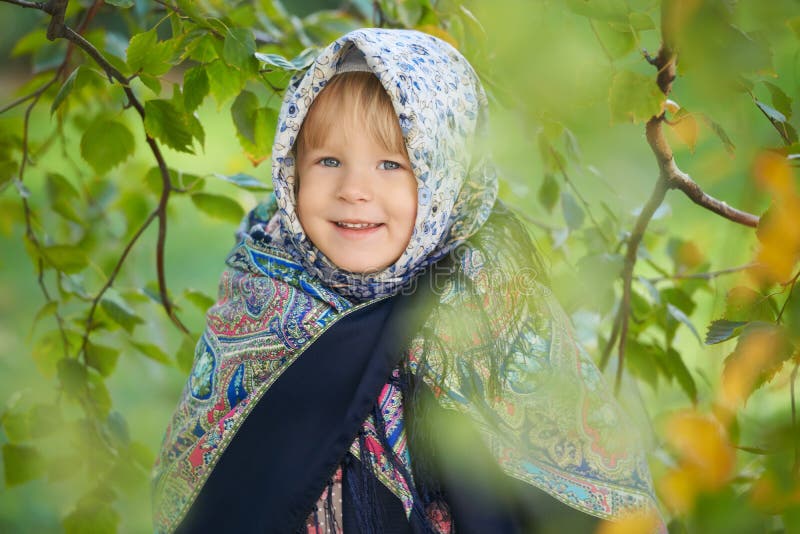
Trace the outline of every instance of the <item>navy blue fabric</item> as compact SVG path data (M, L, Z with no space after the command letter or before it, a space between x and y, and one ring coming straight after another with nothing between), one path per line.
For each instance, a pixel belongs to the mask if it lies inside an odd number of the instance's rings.
M402 348L408 346L412 332L417 332L426 318L429 297L428 284L421 282L413 295L399 295L375 302L351 313L330 327L292 364L258 402L220 458L187 515L176 531L181 533L226 532L292 533L302 526L329 479L343 460L348 449L392 371L402 357Z

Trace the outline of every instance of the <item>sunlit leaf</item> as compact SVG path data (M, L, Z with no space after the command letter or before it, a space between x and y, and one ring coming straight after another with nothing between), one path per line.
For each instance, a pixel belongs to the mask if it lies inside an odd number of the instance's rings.
M741 286L737 286L730 289L726 296L725 308L723 314L724 319L731 321L745 322L756 321L772 322L775 318L775 311L772 306L770 298L748 287Z
M665 97L656 83L654 78L631 71L621 70L614 75L609 95L609 104L612 121L617 122L642 122L660 114Z
M202 66L197 66L187 70L184 74L184 81L183 90L185 111L192 112L201 104L205 97L209 92L210 88L208 76L206 69Z
M184 291L184 297L197 307L200 311L205 312L215 303L215 300L201 291L189 288Z
M209 215L238 224L244 216L244 211L240 205L235 201L227 197L204 193L197 193L190 196L192 201L197 208Z
M153 76L159 76L168 72L171 67L170 59L173 53L171 41L166 41L159 42L156 30L155 28L148 31L134 35L131 39L127 52L127 62L131 71L136 72L142 71Z
M794 348L789 341L786 332L780 327L770 323L753 322L745 326L739 337L736 348L725 360L722 382L721 399L726 406L736 406L746 401L753 391L771 379L780 369L793 352Z
M209 82L210 91L219 105L225 102L230 98L239 93L245 84L245 80L238 69L229 67L221 60L211 62L206 68Z
M566 0L565 3L569 9L580 15L599 20L622 23L626 23L628 18L628 6L624 0Z
M230 65L239 68L245 68L255 53L255 40L252 30L245 28L229 28L224 38L223 55L226 62Z
M694 153L697 142L699 132L698 123L693 115L681 110L670 123L670 127L681 140L689 148L690 152Z
M81 155L95 170L100 175L104 174L127 159L134 153L135 145L134 137L126 126L118 121L101 119L92 123L82 136L80 145Z

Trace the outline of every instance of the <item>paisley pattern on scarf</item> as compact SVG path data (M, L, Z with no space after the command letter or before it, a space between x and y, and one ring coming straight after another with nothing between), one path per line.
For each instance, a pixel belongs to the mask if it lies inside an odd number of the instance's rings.
M283 103L273 150L273 182L280 212L281 233L284 249L313 275L340 293L361 300L394 293L429 265L439 260L478 230L488 217L497 195L496 174L488 156L480 151L488 134L486 97L475 73L464 57L447 43L427 34L405 30L363 29L349 33L323 50L304 76L289 87ZM295 211L295 165L292 149L303 121L314 99L349 55L361 53L367 65L383 84L394 104L418 186L418 207L415 225L409 245L397 261L382 272L365 275L338 270L306 237Z

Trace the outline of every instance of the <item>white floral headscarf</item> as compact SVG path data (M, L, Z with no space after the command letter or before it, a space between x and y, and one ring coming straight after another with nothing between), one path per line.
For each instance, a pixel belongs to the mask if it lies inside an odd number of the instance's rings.
M487 100L477 75L464 57L449 44L428 34L410 30L360 29L343 36L323 50L303 77L294 81L287 90L279 118L273 152L273 182L279 209L280 234L286 248L309 272L343 295L361 300L395 293L428 265L440 259L476 232L488 218L497 194L497 177L486 152ZM350 61L355 48L362 54L367 66L379 79L390 97L396 112L418 187L418 206L414 229L407 248L394 264L377 273L360 274L340 270L309 241L298 219L294 186L296 171L292 149L303 121L315 97L338 71L345 60Z

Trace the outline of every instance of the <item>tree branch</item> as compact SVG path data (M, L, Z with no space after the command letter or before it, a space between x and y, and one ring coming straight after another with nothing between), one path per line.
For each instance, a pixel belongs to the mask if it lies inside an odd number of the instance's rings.
M24 0L0 0L0 2L12 4L25 8L35 9L43 11L48 13L48 2L32 2Z

